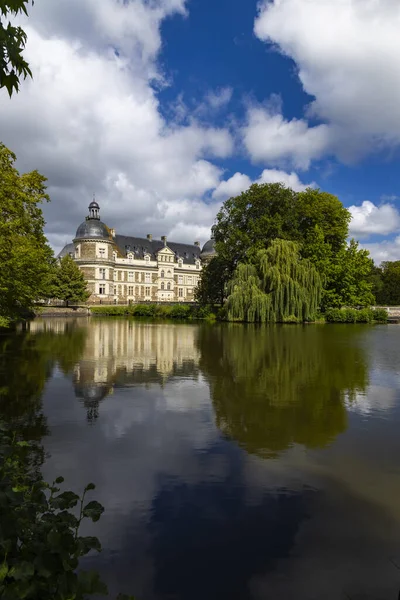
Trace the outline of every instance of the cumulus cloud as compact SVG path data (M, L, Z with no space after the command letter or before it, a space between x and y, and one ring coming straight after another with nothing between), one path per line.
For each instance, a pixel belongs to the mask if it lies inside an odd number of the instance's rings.
M349 208L352 218L350 225L350 233L361 237L375 234L378 235L385 235L396 232L400 229L400 215L398 209L391 204L382 204L378 206L369 201L365 201L359 206L350 206Z
M219 109L229 103L232 97L233 92L232 88L228 87L225 87L209 92L206 97L206 100L211 107L215 109Z
M279 160L291 158L295 164L306 167L311 160L331 151L342 161L352 161L369 152L397 147L400 143L400 67L398 59L400 44L398 33L400 24L400 3L389 0L267 0L260 5L254 29L259 39L272 44L283 54L293 59L297 66L299 79L305 91L315 99L309 108L308 115L321 120L325 125L312 127L305 121L285 121L282 117L265 114L261 110L250 111L248 127L245 133L246 144L253 158ZM273 143L265 142L263 133L258 139L256 128L258 122L262 132L272 134L272 140L278 141L278 148L274 152Z
M60 0L55 7L53 0L43 0L32 8L30 18L24 25L28 34L27 57L34 74L33 81L25 81L19 94L9 101L3 91L0 124L3 141L18 155L20 171L36 168L48 177L52 203L45 207L48 237L57 250L74 235L77 225L85 218L88 204L94 190L101 207L102 218L121 233L167 235L174 230L182 241L208 238L208 230L214 218L201 199L219 184L223 171L212 161L229 156L233 150L232 137L227 129L202 125L193 118L186 126L162 116L156 88L165 84L166 78L157 61L161 46L160 28L164 18L176 14L185 15L185 0L134 0L128 3L104 0L99 4L93 0Z
M219 200L223 201L231 197L235 196L248 189L252 183L276 183L280 182L296 191L302 191L309 187L315 187L316 184L313 182L309 184L303 184L296 173L294 172L289 173L278 169L264 169L259 178L253 182L247 175L237 172L230 179L221 182L213 192L213 198Z
M369 251L376 264L386 261L395 261L400 260L400 236L398 236L392 240L386 240L382 242L374 242L362 243L361 246Z

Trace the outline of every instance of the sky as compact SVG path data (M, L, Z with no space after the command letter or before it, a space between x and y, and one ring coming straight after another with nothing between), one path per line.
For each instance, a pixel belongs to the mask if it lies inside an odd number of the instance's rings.
M34 77L23 82L19 94L9 99L6 90L0 90L0 139L17 154L20 172L37 169L47 177L51 203L44 207L47 237L56 252L72 239L78 226L84 219L94 192L100 205L102 220L120 234L165 236L174 241L205 243L222 201L248 188L251 183L280 181L299 191L311 185L338 196L352 214L350 234L369 250L376 262L400 259L400 199L397 182L400 159L400 3L396 0L119 0L37 0L22 23L29 37L26 52Z

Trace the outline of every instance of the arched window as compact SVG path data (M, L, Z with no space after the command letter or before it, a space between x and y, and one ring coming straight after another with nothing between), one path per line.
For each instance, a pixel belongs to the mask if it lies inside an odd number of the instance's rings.
M161 284L161 290L164 290L165 289L165 285L163 281Z
M169 281L167 284L167 290L170 290L171 289L171 285Z
M164 279L165 274L164 270L162 270L160 275L162 279L163 277Z
M170 277L171 276L171 272L169 269L167 272L167 276Z

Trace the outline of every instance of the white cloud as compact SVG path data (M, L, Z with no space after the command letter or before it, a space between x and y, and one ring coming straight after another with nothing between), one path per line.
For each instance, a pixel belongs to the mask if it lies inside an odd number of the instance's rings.
M237 172L229 179L221 182L214 191L212 195L214 199L223 201L231 197L235 196L248 189L252 183L276 183L280 182L296 191L302 191L309 187L315 187L315 183L303 184L295 172L290 173L275 169L264 169L259 178L253 182L247 175Z
M248 109L246 124L242 131L245 145L252 159L257 162L265 162L278 165L291 165L299 169L308 169L312 160L321 157L325 151L329 142L327 125L321 125L311 128L304 119L286 121L280 113L272 112L266 108L253 106Z
M100 4L92 0L60 0L55 7L53 0L43 0L34 6L25 27L28 34L27 56L35 78L25 81L19 94L9 101L3 90L1 100L0 125L3 141L19 156L18 167L22 171L36 168L48 177L52 203L44 208L49 239L57 249L72 236L87 212L87 206L94 190L101 207L102 218L121 233L167 235L174 231L185 241L205 240L215 215L201 199L221 181L222 170L213 163L213 158L226 158L234 149L229 130L202 125L192 118L188 125L181 126L178 119L168 121L162 116L154 83L163 84L166 78L156 61L161 47L160 27L163 19L175 13L185 14L185 0L159 0L149 3L144 0L133 0L127 3L104 0Z
M209 92L206 97L206 100L211 107L215 109L219 109L229 103L232 97L233 92L232 88L228 87L224 87L218 89L214 91Z
M387 261L395 261L400 260L400 236L398 236L393 240L386 240L379 243L375 242L367 243L362 243L361 246L369 251L376 264L378 265L382 262Z
M398 34L400 23L400 4L392 0L269 0L261 3L255 25L255 33L260 39L273 44L285 55L291 57L297 64L299 78L305 91L315 98L307 113L328 124L324 129L309 126L306 121L285 121L258 113L250 114L250 135L245 136L249 150L256 160L270 158L278 160L290 158L300 166L307 166L312 159L331 152L344 161L352 161L369 152L397 147L400 143L400 64L398 60L400 41ZM279 148L274 153L273 144L258 139L253 126L259 120L262 138L272 131L272 140L278 139ZM290 143L293 138L294 144L291 150Z
M365 201L359 206L350 206L349 208L352 218L350 225L350 233L359 236L367 236L372 234L381 235L386 235L400 230L400 214L396 207L391 204L383 204L378 206L369 201Z

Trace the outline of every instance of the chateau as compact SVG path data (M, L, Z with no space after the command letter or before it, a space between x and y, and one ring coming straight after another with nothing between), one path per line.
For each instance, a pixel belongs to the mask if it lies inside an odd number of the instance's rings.
M145 239L117 234L114 229L108 228L100 219L100 207L94 199L89 206L89 214L86 219L78 228L72 243L66 245L57 257L61 258L69 254L75 261L84 274L91 295L88 301L92 303L106 303L155 301L176 302L193 302L195 289L201 276L202 265L215 255L214 240L209 240L201 249L198 241L192 245L168 241L166 236L156 241L149 233Z

